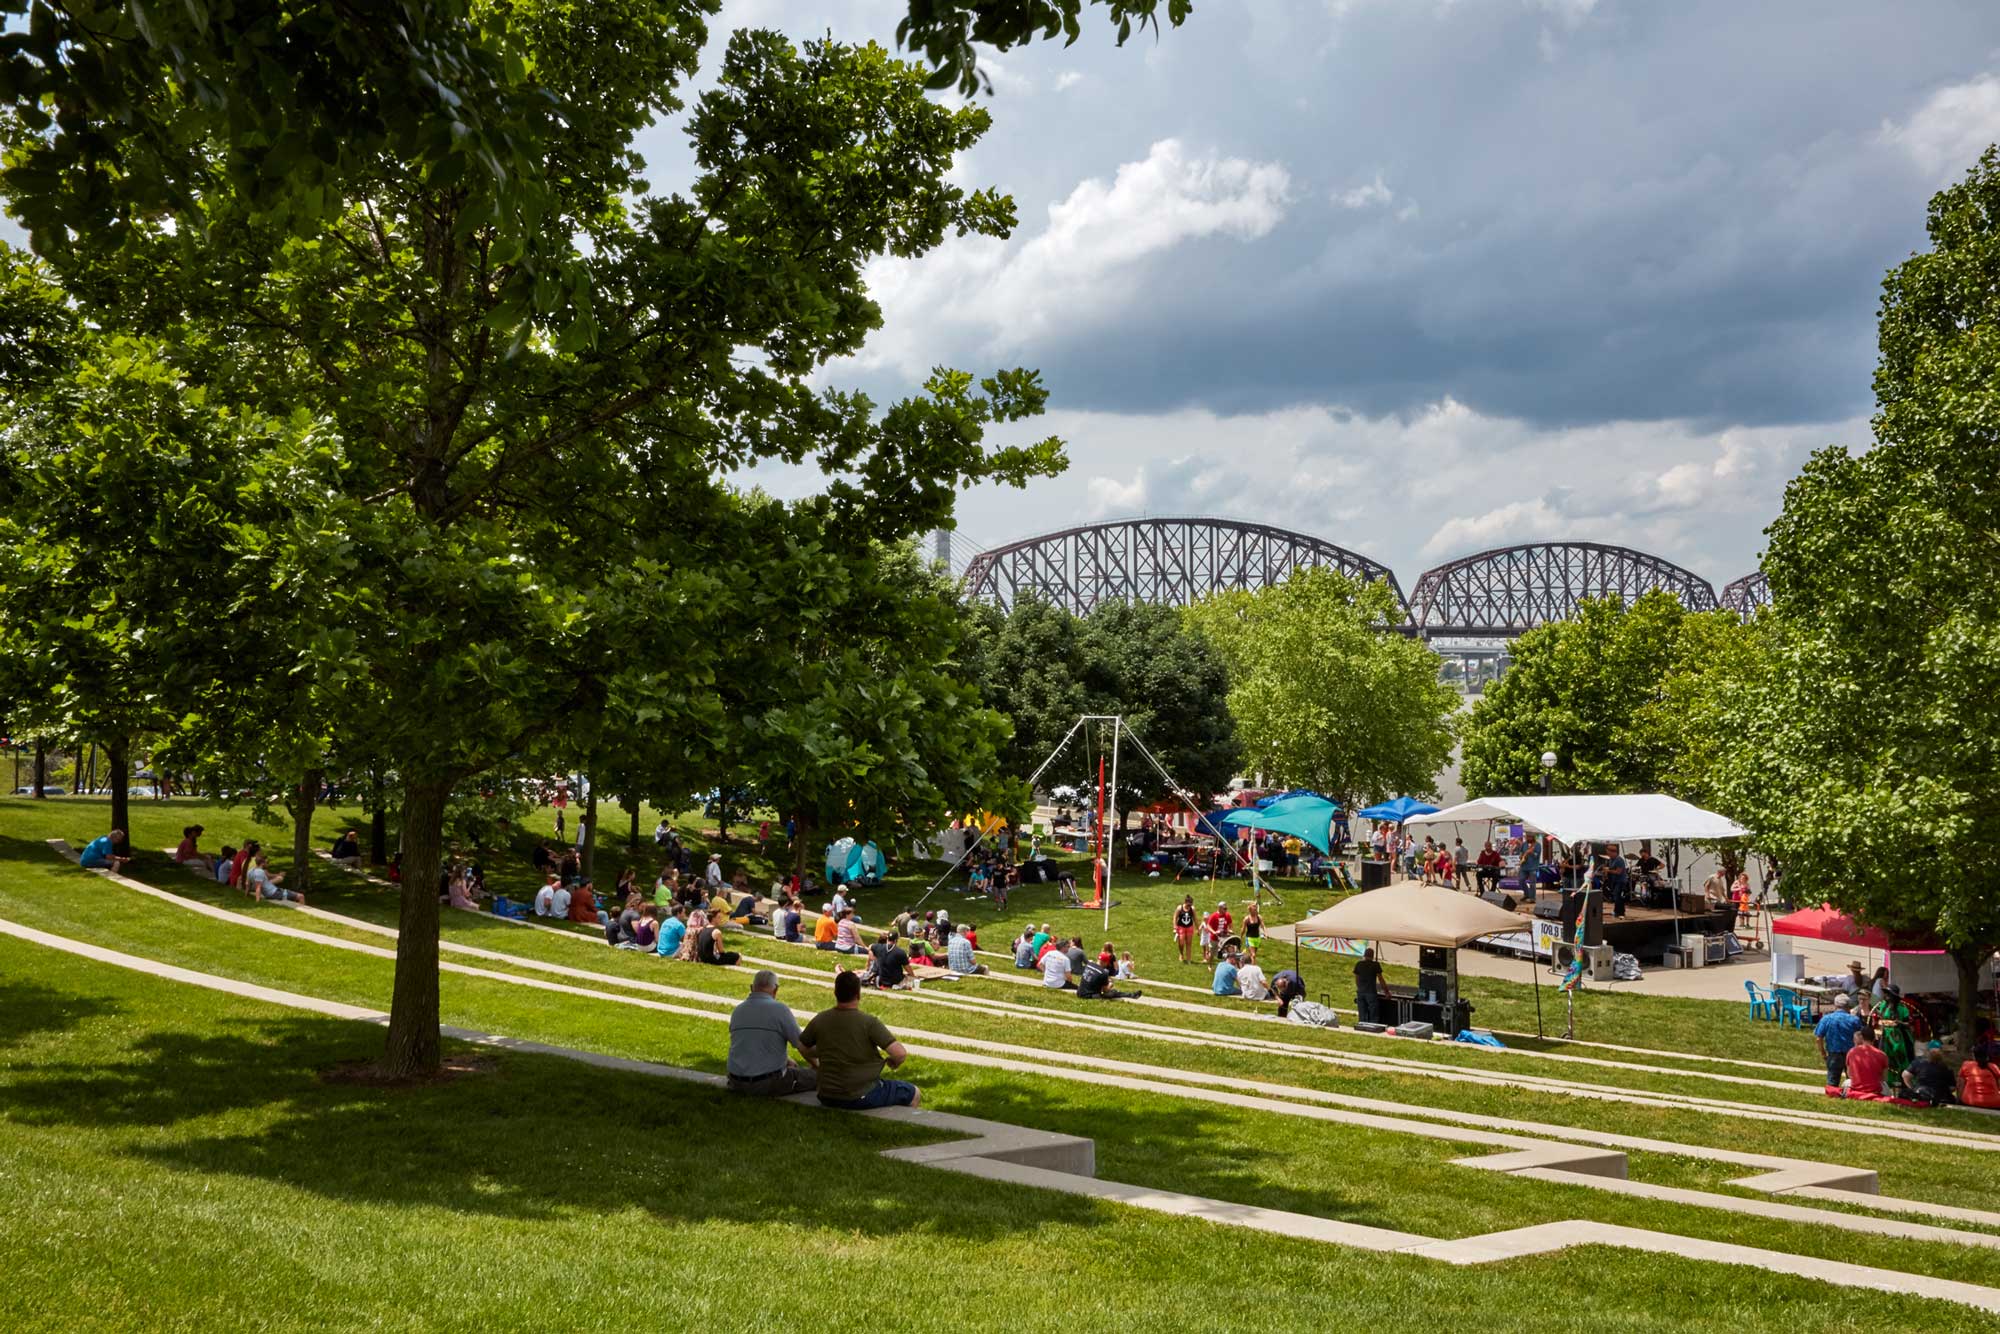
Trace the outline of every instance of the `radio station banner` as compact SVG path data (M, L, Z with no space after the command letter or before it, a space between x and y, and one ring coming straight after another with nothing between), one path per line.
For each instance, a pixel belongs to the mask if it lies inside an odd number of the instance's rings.
M1552 958L1555 946L1561 943L1562 929L1560 921L1533 919L1530 932L1516 932L1484 938L1496 948L1519 954L1533 953L1536 958Z

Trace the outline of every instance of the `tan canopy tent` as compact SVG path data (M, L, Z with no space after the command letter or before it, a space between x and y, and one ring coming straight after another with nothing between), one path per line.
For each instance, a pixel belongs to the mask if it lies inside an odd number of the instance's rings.
M1442 886L1408 884L1354 895L1296 924L1266 929L1265 936L1279 940L1330 938L1363 940L1442 947L1457 947L1484 936L1524 930L1523 918L1475 896Z
M1448 887L1409 883L1353 895L1300 922L1267 928L1264 937L1295 944L1295 969L1299 939L1337 939L1382 942L1455 949L1482 937L1526 930L1524 919L1479 897ZM1535 991L1538 1037L1541 1031L1538 964L1532 950L1527 961Z

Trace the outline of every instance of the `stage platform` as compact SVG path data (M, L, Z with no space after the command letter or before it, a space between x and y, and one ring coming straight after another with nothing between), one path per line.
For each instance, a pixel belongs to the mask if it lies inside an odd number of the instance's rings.
M1603 941L1617 951L1633 955L1643 964L1657 964L1663 960L1668 949L1678 944L1678 937L1684 935L1718 935L1734 931L1737 915L1733 906L1698 914L1680 913L1667 909L1628 905L1624 917L1616 917L1607 906L1602 919ZM1534 916L1530 905L1521 904L1514 910L1523 918L1523 931L1528 930Z

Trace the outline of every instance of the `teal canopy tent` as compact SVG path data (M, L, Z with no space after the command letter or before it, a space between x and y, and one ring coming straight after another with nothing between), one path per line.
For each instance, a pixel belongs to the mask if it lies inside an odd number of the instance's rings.
M1264 810L1238 810L1224 817L1225 824L1242 828L1251 828L1298 837L1324 853L1330 851L1329 831L1332 819L1337 809L1333 803L1320 798L1302 796L1278 803Z
M867 886L880 884L885 868L885 860L875 842L857 843L854 839L845 837L829 845L826 851L824 870L830 885L849 884Z

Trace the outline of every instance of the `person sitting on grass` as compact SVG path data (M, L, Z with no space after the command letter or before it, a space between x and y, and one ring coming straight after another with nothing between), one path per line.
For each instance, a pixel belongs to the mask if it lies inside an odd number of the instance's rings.
M1240 972L1235 949L1226 946L1216 966L1212 984L1212 993L1217 996L1240 996L1239 979Z
M1846 1054L1844 1065L1848 1083L1844 1096L1859 1099L1878 1099L1884 1096L1884 1083L1887 1067L1887 1057L1876 1044L1872 1033L1863 1025L1854 1034L1853 1046Z
M1087 962L1076 985L1079 999L1098 999L1109 1000L1138 998L1143 994L1136 990L1124 991L1113 986L1116 975L1105 954L1101 954L1096 958Z
M570 921L587 925L601 925L604 915L597 906L593 881L586 879L572 892L566 918Z
M677 957L684 944L688 925L686 910L682 905L675 905L661 924L656 943L656 952L658 956L671 959Z
M1270 990L1264 972L1257 962L1256 949L1248 948L1239 970L1237 982L1240 993L1246 1000L1259 1001L1267 999Z
M1072 936L1062 948L1069 961L1072 977L1080 978L1088 958L1081 944L1081 936Z
M815 949L830 951L834 949L837 941L837 919L833 914L830 902L823 904L815 923L814 934Z
M553 872L546 877L543 887L537 890L532 907L533 914L540 917L567 916L572 897ZM564 907L559 915L556 906L559 895Z
M1032 962L1038 965L1043 952L1051 939L1051 931L1050 924L1045 922L1038 928L1033 929L1031 940Z
M361 857L357 831L348 828L335 838L331 846L329 856L332 863L349 870L356 870L360 867Z
M1115 972L1116 979L1124 981L1135 980L1136 976L1135 968L1132 956L1128 950L1120 954Z
M1936 1107L1949 1105L1954 1099L1956 1082L1952 1070L1945 1060L1940 1041L1932 1040L1927 1045L1924 1055L1903 1071L1901 1092L1908 1098Z
M641 903L637 919L633 922L632 939L618 943L617 948L638 951L651 951L655 949L658 936L657 908L653 905Z
M640 898L635 894L624 903L615 917L609 917L604 926L606 944L616 947L634 940L636 924L640 918ZM562 912L554 915L567 917L567 903Z
M232 888L248 890L247 875L256 856L262 852L261 844L255 839L247 841L230 860L227 884Z
M467 868L460 867L452 875L448 884L448 903L451 908L472 911L479 911L480 906L477 899L474 883Z
M834 939L834 951L841 954L856 955L866 952L851 908L842 908L836 911L836 925Z
M1960 1065L1957 1077L1956 1092L1958 1101L1962 1106L1987 1109L2000 1109L2000 1065L1969 1058Z
M826 1107L849 1110L866 1110L891 1106L919 1106L921 1094L912 1083L880 1077L884 1068L899 1069L907 1059L907 1051L879 1018L860 1009L861 979L855 972L843 971L835 976L835 1006L814 1016L802 1032L801 1049L817 1071L817 1098Z
M549 849L547 839L540 839L531 855L531 863L537 873L546 876L557 869L556 859Z
M872 962L871 969L876 987L884 989L904 989L911 979L908 973L911 957L901 946L893 933L885 931L879 934L877 941L870 949Z
M1051 989L1073 988L1075 984L1070 959L1064 950L1056 947L1053 941L1044 946L1041 964L1044 986Z
M1025 928L1014 942L1014 964L1017 969L1032 969L1035 965L1035 956L1034 933L1032 928Z
M198 850L198 839L205 829L199 824L184 827L183 837L174 854L175 862L213 878L214 874L214 861Z
M711 921L696 937L696 962L717 966L735 966L741 957L737 952L726 949L722 928L719 921Z
M304 907L305 901L300 892L285 889L279 884L282 874L274 875L269 871L268 856L259 853L246 879L253 900L260 902L295 902Z
M792 1050L807 1059L802 1033L790 1008L777 1001L779 978L767 968L754 974L749 995L731 1012L727 1078L729 1091L749 1096L774 1097L815 1090L817 1075L809 1064L801 1066L789 1060Z
M772 917L773 936L777 940L795 943L802 942L801 925L802 917L796 900L787 895L780 899Z
M219 852L210 873L217 884L228 885L230 869L237 851L234 847L224 845Z
M126 842L126 833L121 829L111 829L107 834L101 835L87 843L79 856L79 864L85 869L103 869L117 873L132 858Z
M1284 969L1272 979L1270 996L1277 1001L1279 1018L1287 1017L1291 1005L1305 997L1305 988L1302 977L1295 969Z
M968 928L952 932L946 947L947 965L952 972L963 975L980 975L988 972L988 968L975 959L975 948Z

